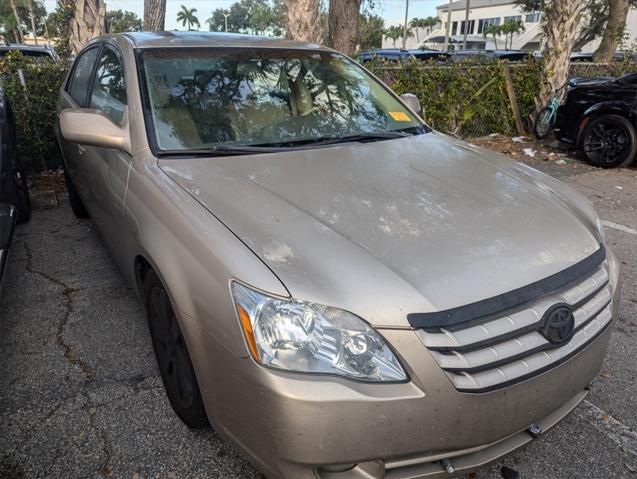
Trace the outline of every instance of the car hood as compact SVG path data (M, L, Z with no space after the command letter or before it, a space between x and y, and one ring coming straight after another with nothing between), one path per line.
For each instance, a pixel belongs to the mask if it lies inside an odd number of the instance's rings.
M555 184L546 186L540 173L485 150L433 133L400 139L365 143L352 143L323 148L244 156L186 159L159 159L160 168L218 218L276 274L293 297L347 309L378 326L407 327L407 313L441 311L505 293L561 271L595 252L600 247L593 226L554 189L569 188L547 177Z

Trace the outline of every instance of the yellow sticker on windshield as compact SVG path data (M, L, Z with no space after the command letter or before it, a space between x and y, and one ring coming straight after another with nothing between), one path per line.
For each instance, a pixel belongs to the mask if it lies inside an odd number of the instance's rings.
M408 115L404 112L400 112L390 111L389 114L395 122L396 121L403 122L407 122L411 121L411 120Z

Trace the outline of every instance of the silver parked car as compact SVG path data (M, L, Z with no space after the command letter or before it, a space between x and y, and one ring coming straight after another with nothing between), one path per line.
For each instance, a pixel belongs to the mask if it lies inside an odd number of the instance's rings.
M192 428L211 424L270 478L400 478L437 477L471 470L518 448L552 427L582 400L602 364L618 302L618 261L605 243L603 227L589 202L569 187L529 167L430 130L418 117L417 99L410 95L401 100L354 61L321 46L248 36L193 33L138 33L107 36L90 42L77 57L59 97L57 129L64 156L71 206L78 216L89 214L145 305L156 356L170 402L178 416Z

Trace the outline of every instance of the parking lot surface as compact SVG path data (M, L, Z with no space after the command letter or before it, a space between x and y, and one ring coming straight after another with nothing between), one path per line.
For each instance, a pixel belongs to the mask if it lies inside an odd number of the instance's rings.
M157 368L141 304L119 271L89 220L76 220L63 193L52 187L34 192L38 206L30 223L17 228L0 299L0 478L256 478L260 475L212 430L191 431L178 420L167 402ZM622 263L624 283L619 319L615 325L607 360L588 397L567 419L527 447L470 476L476 478L499 478L502 465L518 470L521 478L637 478L637 170L597 170L577 164L536 161L530 164L546 170L582 192L594 203L607 227L608 240Z

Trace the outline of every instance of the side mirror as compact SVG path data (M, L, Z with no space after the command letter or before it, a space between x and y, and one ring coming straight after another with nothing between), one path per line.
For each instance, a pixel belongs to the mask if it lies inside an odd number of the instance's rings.
M127 126L127 113L125 112L123 122L124 126L120 126L111 121L111 119L102 112L94 109L79 108L77 109L65 109L60 114L60 133L67 140L76 143L100 147L118 149L131 154L130 139Z
M416 95L409 93L406 93L399 96L402 100L414 113L419 114L421 113L421 108L420 103Z

